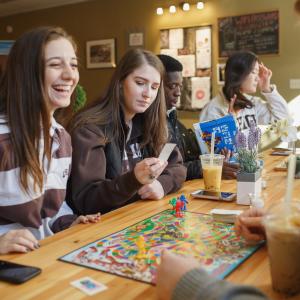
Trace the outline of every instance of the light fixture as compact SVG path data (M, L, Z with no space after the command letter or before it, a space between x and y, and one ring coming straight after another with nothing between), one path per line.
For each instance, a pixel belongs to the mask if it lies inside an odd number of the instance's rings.
M156 10L157 15L163 15L163 8L162 7L158 7Z
M179 8L185 12L190 11L194 9L196 9L200 10L204 9L204 2L206 1L193 1L185 0L181 2L180 1L178 5L175 5L173 4L168 7L160 7L156 8L156 14L159 15L163 15L168 9L170 14L174 14L176 13L178 8ZM1 0L0 1L1 3Z
M169 8L169 12L172 13L176 13L176 6L175 5L171 5Z
M197 9L198 9L200 10L204 8L204 2L202 1L197 2L197 6L196 4Z
M190 9L190 4L186 2L182 4L182 7L183 11L189 11Z

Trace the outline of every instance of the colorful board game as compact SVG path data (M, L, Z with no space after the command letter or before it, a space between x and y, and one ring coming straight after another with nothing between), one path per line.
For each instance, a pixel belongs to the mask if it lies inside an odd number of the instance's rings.
M177 218L172 210L166 210L120 231L98 240L68 254L59 259L63 261L103 271L133 279L153 284L162 249L166 248L175 253L186 256L191 255L200 261L203 267L212 275L218 278L222 279L238 266L242 262L257 250L260 246L247 246L244 240L236 236L232 224L218 223L214 221L210 215L188 212L183 212L183 218Z

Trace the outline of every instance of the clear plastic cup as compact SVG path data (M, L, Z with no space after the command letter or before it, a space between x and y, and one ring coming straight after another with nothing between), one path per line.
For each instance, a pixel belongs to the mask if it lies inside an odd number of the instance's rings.
M210 154L204 154L200 156L202 166L203 176L204 181L205 189L211 191L220 191L221 184L222 170L224 155L216 154L215 153L212 157Z
M300 203L296 201L292 201L289 207L284 202L271 207L264 219L264 223L266 230L268 249L271 271L273 289L287 295L293 295L300 292Z

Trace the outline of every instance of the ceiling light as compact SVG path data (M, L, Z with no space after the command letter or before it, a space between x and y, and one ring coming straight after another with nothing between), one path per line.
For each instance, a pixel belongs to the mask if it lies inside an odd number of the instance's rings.
M204 8L204 3L202 1L198 1L200 2L197 2L197 7L196 5L197 9L199 9L200 10Z
M157 15L163 15L163 8L162 7L158 7L156 10Z
M190 9L190 4L186 2L184 4L183 2L182 9L185 11L189 11Z
M172 13L176 13L176 6L175 5L171 5L169 8L169 12Z

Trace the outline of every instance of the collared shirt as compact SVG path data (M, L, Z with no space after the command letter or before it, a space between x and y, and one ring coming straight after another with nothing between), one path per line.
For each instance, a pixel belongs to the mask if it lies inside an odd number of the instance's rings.
M44 148L44 143L41 139L39 152L40 160L40 164L44 169L44 183L41 191L39 188L34 189L33 178L28 174L28 191L25 191L20 184L20 168L15 162L14 155L10 138L10 129L5 117L0 116L0 157L2 160L5 151L7 155L6 163L0 167L0 234L3 234L12 229L21 229L25 227L31 231L37 239L41 239L52 234L58 230L57 225L59 222L62 227L62 219L58 220L60 217L72 214L71 210L64 201L66 192L66 186L70 171L72 150L70 136L61 125L52 119L50 131L50 137L52 138L51 153L51 158L50 162L43 156ZM75 218L72 216L67 218L69 223ZM58 221L56 225L54 223Z

